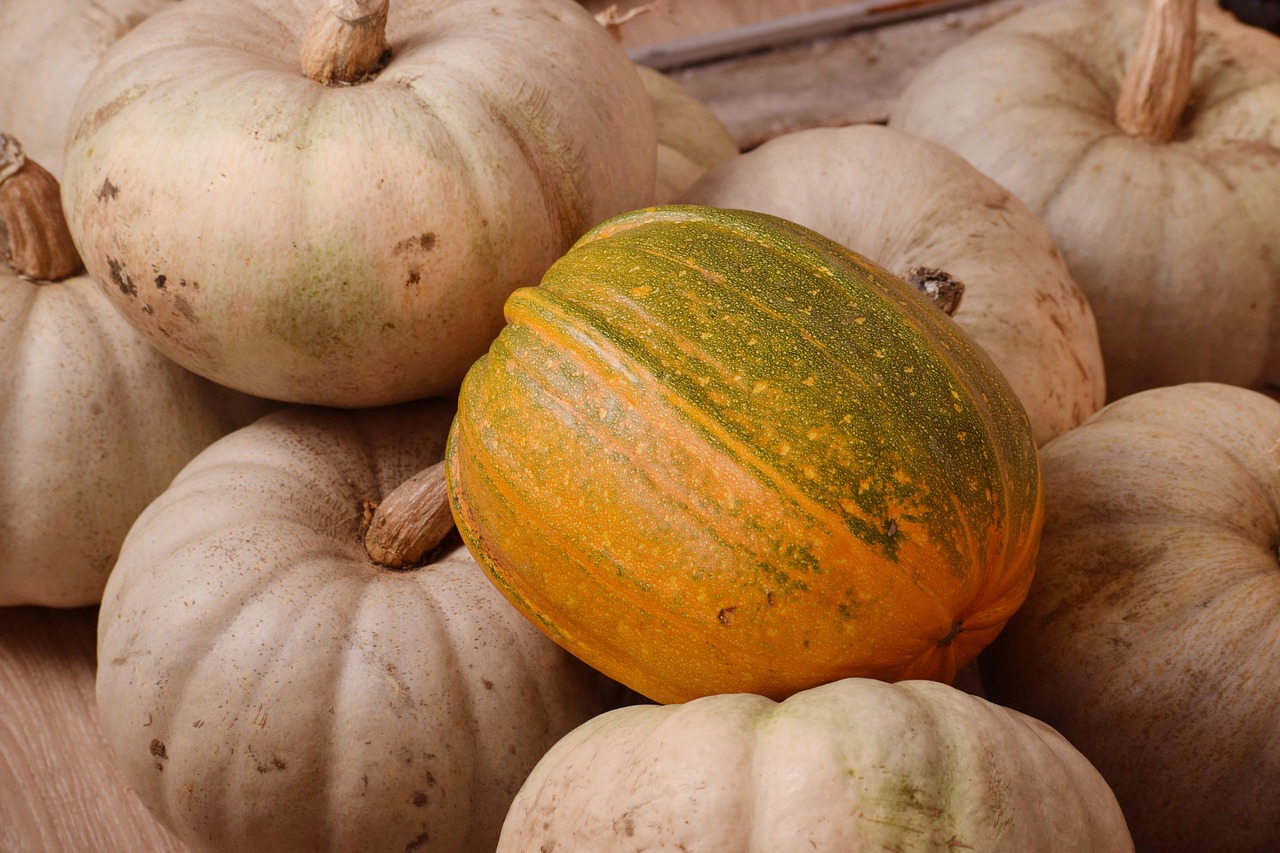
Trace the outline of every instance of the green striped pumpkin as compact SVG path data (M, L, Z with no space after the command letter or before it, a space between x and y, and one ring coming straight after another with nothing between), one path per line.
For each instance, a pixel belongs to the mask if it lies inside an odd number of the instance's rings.
M507 327L465 378L446 456L452 508L462 536L495 585L553 640L601 671L660 703L717 693L750 692L776 698L847 676L950 679L991 640L1022 601L1031 579L1043 515L1039 464L1032 432L1021 404L992 362L952 321L913 288L852 252L798 225L764 214L672 205L615 216L586 235L548 271L539 287L519 290L506 301Z

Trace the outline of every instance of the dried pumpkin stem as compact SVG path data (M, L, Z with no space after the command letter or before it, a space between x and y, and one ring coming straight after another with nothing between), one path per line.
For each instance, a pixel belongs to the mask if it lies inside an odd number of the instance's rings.
M301 55L302 70L310 78L326 85L355 85L376 75L389 61L391 51L385 35L389 0L324 0L311 22L302 42Z
M40 281L57 281L67 278L81 269L82 262L67 226L61 202L59 184L52 174L26 157L21 145L14 137L0 133L0 250L21 276Z
M964 283L945 271L930 267L917 266L909 269L905 277L906 281L930 299L948 316L953 316L960 304L965 288Z
M1115 123L1129 136L1155 143L1169 142L1176 133L1190 96L1195 52L1197 0L1150 0L1144 30L1122 81L1115 112Z
M376 507L364 535L364 544L367 553L374 561L389 568L400 569L416 566L443 541L454 525L448 500L444 462L442 461L419 472L393 491Z

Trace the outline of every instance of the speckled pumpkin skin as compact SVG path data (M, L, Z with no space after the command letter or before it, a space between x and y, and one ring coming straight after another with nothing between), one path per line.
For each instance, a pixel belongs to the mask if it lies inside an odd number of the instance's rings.
M552 638L591 665L658 702L677 702L712 693L751 692L775 698L846 676L949 679L987 644L1022 601L1032 574L1042 515L1038 458L1025 411L987 356L948 317L900 280L816 233L768 215L688 206L625 213L593 230L550 270L539 287L519 290L506 303L508 325L464 382L447 454L451 500L461 534L498 588Z

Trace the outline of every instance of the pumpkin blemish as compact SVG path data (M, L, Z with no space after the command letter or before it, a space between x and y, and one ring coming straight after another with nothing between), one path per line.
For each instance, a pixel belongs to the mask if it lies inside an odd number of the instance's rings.
M157 739L153 739L150 744L149 750L152 755L161 759L167 759L167 749L165 744L161 741Z
M119 190L118 186L111 183L109 177L103 180L104 182L96 193L96 196L99 201L113 200L118 196Z
M130 296L137 296L137 291L136 287L124 269L123 265L119 260L108 257L107 262L109 270L109 276L123 294Z

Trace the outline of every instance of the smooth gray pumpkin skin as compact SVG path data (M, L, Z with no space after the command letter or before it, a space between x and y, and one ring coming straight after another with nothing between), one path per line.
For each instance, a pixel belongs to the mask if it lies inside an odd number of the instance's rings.
M709 171L682 195L682 202L761 211L799 223L863 255L902 277L914 266L941 268L964 282L966 291L953 318L996 363L1026 409L1039 445L1086 420L1105 400L1104 366L1093 312L1042 224L1019 201L953 153L935 143L877 125L804 130L780 136Z
M369 560L360 538L363 502L380 500L403 480L440 459L453 405L431 402L353 413L296 408L275 413L215 444L186 467L134 526L106 591L99 622L98 704L106 737L128 782L156 815L192 848L214 851L345 851L350 850L493 851L507 805L539 757L564 733L608 707L599 676L561 650L508 605L459 544L428 566L410 571L388 571Z
M513 803L498 846L499 853L552 850L562 853L665 851L687 853L890 850L1071 851L1097 853L1134 850L1114 795L1089 762L1055 731L1036 720L934 681L907 681L891 685L871 679L845 679L799 693L780 703L752 694L719 694L679 705L626 707L595 717L566 736L538 763Z
M1045 223L1097 316L1110 400L1144 389L1194 381L1214 381L1249 386L1280 375L1280 251L1276 250L1280 196L1280 39L1262 30L1242 24L1212 3L1199 3L1191 98L1174 140L1154 144L1125 135L1113 118L1120 84L1143 27L1147 0L1058 0L1021 11L946 52L915 76L893 108L889 126L945 144L1018 197Z
M1259 851L1280 849L1280 742L1276 740L1280 646L1276 641L1276 615L1280 608L1280 404L1257 392L1212 382L1149 390L1115 401L1083 425L1042 448L1047 513L1035 578L1025 603L981 660L984 680L992 698L1047 721L1071 740L1111 783L1140 849L1167 851Z
M68 222L89 271L103 284L117 308L162 351L197 374L265 398L343 407L374 406L451 393L503 326L502 303L516 287L532 285L576 238L603 218L650 203L654 189L656 139L650 100L624 51L572 0L393 0L386 25L392 59L374 78L353 86L326 87L300 73L300 44L317 4L311 0L185 0L153 16L114 45L90 77L76 106L62 183Z

